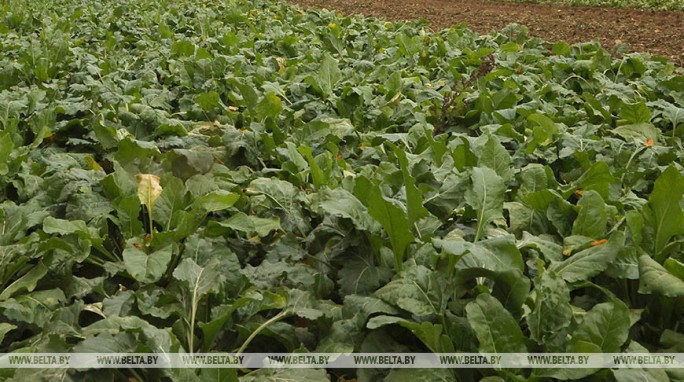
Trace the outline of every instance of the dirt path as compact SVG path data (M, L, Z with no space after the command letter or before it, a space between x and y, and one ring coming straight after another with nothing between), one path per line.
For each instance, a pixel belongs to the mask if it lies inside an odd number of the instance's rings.
M336 9L348 14L365 14L390 19L416 19L423 18L429 21L433 28L444 28L460 22L466 22L470 28L480 33L488 33L493 30L499 30L510 23L516 22L525 25L529 28L529 34L550 41L564 40L573 43L599 39L603 46L611 50L618 45L625 43L630 51L642 51L663 56L675 62L680 66L684 66L684 11L655 11L620 8L584 7L523 3L503 3L478 0L300 0L287 0L300 6Z

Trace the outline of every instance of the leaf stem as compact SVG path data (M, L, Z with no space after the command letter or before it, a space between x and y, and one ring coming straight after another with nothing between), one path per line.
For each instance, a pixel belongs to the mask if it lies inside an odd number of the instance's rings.
M274 316L260 325L255 331L251 333L249 337L247 338L243 344L238 350L235 355L239 355L244 352L244 351L254 338L263 330L270 325L286 317L290 314L287 310L284 310Z
M191 315L189 332L188 337L189 350L191 354L194 353L194 331L198 304L199 302L197 297L198 293L199 282L204 268L202 268L198 276L194 286L191 304Z
M148 206L148 211L149 229L150 239L154 238L153 237L153 208L152 206Z

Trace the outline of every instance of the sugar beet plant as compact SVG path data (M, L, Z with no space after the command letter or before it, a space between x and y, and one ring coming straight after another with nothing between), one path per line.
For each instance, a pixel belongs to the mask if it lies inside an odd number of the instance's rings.
M0 352L640 352L684 351L683 169L684 75L664 59L636 54L614 58L596 44L551 44L527 37L523 27L510 26L500 34L480 36L460 25L437 33L418 23L393 23L320 11L305 11L272 1L9 1L0 6ZM360 381L429 380L683 380L680 370L446 370L270 370L13 369L0 371L2 380L316 380L357 377Z

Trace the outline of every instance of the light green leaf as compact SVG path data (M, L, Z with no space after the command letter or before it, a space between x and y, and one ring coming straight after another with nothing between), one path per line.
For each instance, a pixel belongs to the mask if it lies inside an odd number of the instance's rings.
M639 257L639 266L640 278L639 293L648 294L658 294L669 297L680 297L684 296L684 281L673 275L648 255L643 255Z
M473 167L471 176L472 182L472 187L466 192L465 197L470 206L477 212L477 227L475 239L474 241L478 241L482 236L487 225L496 218L502 217L504 195L506 188L502 178L498 175L492 169L484 167Z
M467 304L465 308L468 321L473 329L479 342L479 351L483 353L522 353L527 352L523 334L518 324L511 314L503 306L497 299L487 294L479 294L476 300Z
M681 201L684 194L684 177L675 166L669 166L655 182L653 190L649 198L649 203L655 216L655 241L653 251L656 259L661 261L663 256L662 252L665 247L673 236L684 234L684 213L681 207Z

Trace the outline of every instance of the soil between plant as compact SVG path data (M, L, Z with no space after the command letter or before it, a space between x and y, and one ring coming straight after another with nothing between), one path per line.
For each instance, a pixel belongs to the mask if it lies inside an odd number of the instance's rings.
M684 66L684 11L659 11L623 8L612 8L523 3L510 3L469 0L286 0L304 7L335 9L347 14L361 14L394 20L426 19L433 29L447 28L455 24L464 22L472 29L482 34L501 29L511 23L518 23L528 27L530 35L552 42L563 41L574 43L599 40L602 46L613 52L624 43L630 52L646 52L664 57L680 66Z

